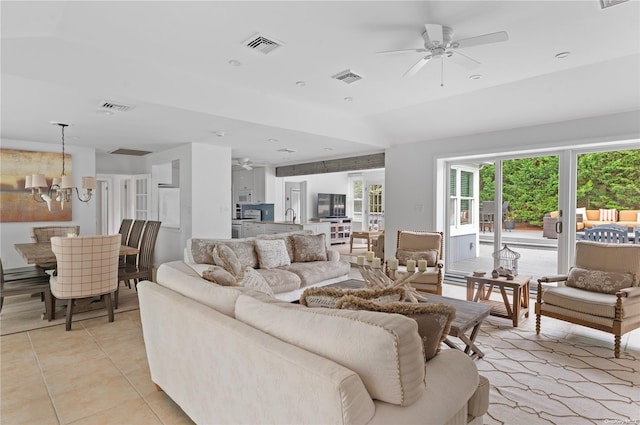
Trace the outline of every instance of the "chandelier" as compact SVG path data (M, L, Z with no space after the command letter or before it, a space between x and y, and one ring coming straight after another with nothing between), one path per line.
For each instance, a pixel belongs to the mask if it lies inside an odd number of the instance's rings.
M44 174L34 174L25 177L25 189L31 189L32 196L35 201L46 203L50 212L51 210L51 201L60 202L61 209L64 209L64 202L72 202L72 194L74 187L78 198L81 202L89 202L92 197L92 192L97 186L95 177L82 177L82 188L86 191L81 194L75 184L72 175L65 175L65 128L69 124L59 123L52 123L60 126L62 134L62 173L60 177L53 178L51 186L48 186Z

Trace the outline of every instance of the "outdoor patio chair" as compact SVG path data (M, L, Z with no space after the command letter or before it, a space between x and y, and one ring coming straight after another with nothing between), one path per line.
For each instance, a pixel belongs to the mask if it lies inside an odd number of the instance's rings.
M411 281L411 285L422 292L427 292L439 295L442 295L442 287L444 274L443 249L443 232L414 231L398 230L395 256L398 260L399 265L398 270L398 274L406 273L406 261L412 259L417 261L421 259L427 260L427 268L425 272Z
M538 279L537 298L535 307L536 317L536 334L541 332L541 315L614 334L614 354L616 358L620 357L621 336L630 331L640 327L640 289L638 285L640 277L640 245L628 244L611 244L588 241L577 241L575 263L567 275L543 277ZM557 282L557 287L547 287L542 284Z
M66 330L71 330L71 324L74 300L81 298L86 298L100 296L104 300L108 313L109 323L114 321L113 305L111 301L111 294L117 290L118 284L118 260L120 248L121 234L104 236L91 236L70 238L56 237L51 238L51 247L57 259L57 275L51 277L50 286L53 297L51 308L52 312L56 299L67 299Z
M608 227L595 227L591 229L585 229L585 239L590 241L610 243L628 243L628 234L626 230L620 230Z

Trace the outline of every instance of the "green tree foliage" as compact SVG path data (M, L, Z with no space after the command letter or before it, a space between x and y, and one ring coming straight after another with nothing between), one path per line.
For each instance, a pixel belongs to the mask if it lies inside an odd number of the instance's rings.
M592 209L604 208L629 209L640 209L640 150L628 150L582 154L578 158L578 169L577 206ZM526 222L532 225L542 225L543 214L556 210L558 203L558 166L559 158L555 156L507 160L503 162L503 200L509 201L509 210L518 222ZM495 165L486 165L480 171L480 201L494 200L494 185Z

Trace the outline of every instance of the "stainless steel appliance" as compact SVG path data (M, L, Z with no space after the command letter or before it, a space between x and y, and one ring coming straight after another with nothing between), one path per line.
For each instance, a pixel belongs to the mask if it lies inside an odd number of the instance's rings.
M232 228L231 226L232 234L232 238L236 239L237 238L242 238L242 221L244 220L238 219L232 219Z
M257 209L248 209L243 212L243 218L246 219L251 219L260 221L262 218L262 211Z

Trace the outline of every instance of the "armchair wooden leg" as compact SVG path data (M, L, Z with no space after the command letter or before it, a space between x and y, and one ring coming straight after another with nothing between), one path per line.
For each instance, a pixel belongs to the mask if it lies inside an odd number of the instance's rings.
M71 329L71 322L74 299L69 299L67 304L66 323L66 331L70 331Z
M105 304L107 308L108 314L108 321L113 323L114 319L114 310L111 298L111 293L107 294L105 294L104 301L105 299Z
M621 336L617 335L615 335L614 338L614 352L615 358L620 358L620 350L621 340Z
M540 314L536 314L536 334L538 335L540 334L541 320L541 316Z

